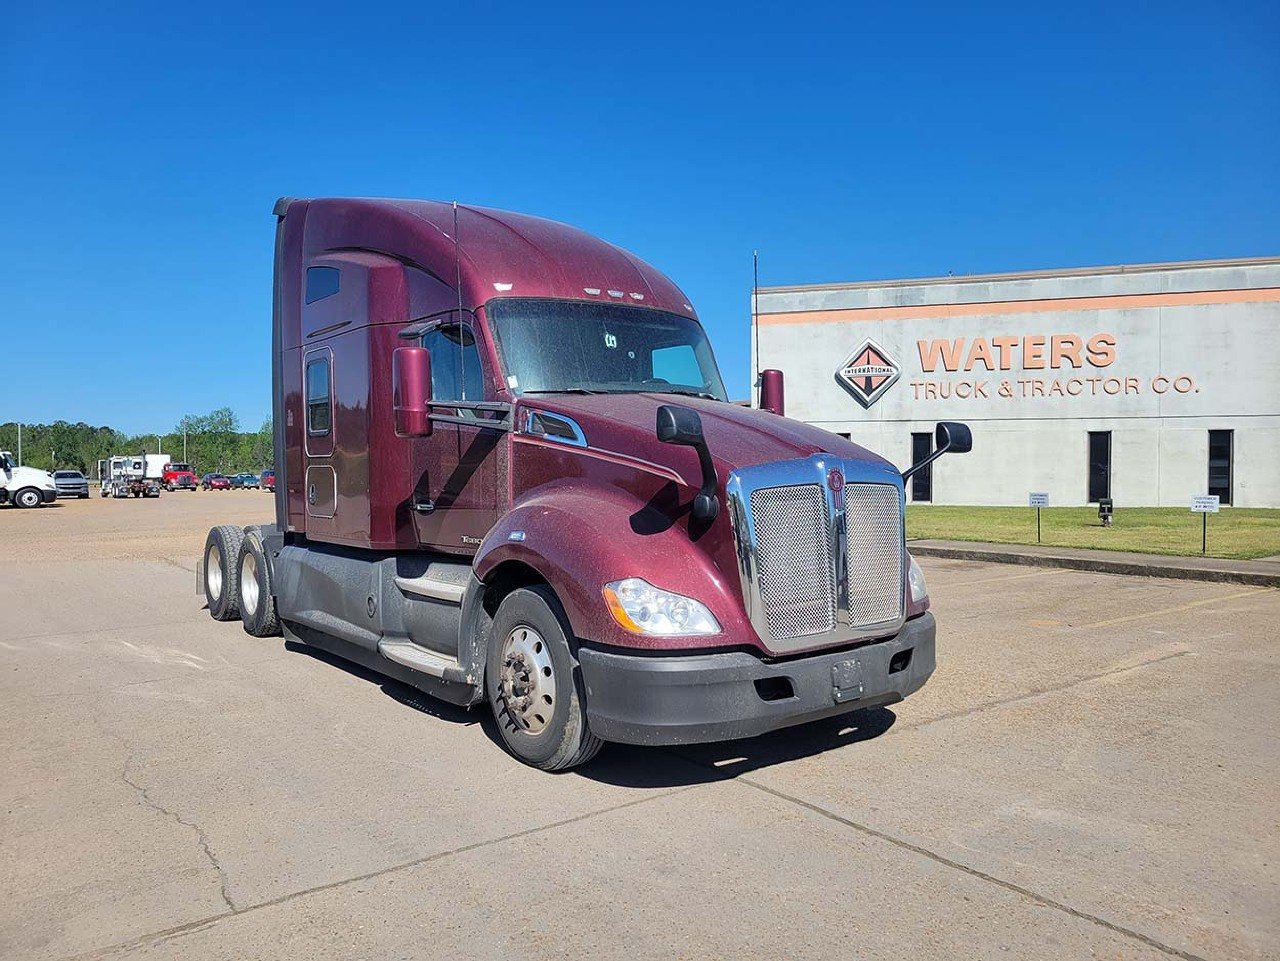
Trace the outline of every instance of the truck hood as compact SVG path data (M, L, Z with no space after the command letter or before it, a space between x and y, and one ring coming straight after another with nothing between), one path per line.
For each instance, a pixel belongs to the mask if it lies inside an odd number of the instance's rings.
M579 423L590 447L636 457L677 470L695 487L700 476L694 450L661 443L656 436L657 409L664 405L684 406L699 412L705 438L719 470L725 471L767 462L805 458L822 451L869 464L888 465L883 458L831 432L764 411L722 402L666 393L639 393L635 394L550 395L522 398L522 406L566 415Z
M44 489L50 489L55 488L55 483L51 473L41 470L24 466L19 466L10 472L0 471L0 481L3 481L6 487L12 490L21 487L36 487Z

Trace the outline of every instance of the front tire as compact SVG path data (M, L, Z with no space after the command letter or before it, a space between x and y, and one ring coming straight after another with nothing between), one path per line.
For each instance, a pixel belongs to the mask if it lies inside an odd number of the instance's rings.
M41 506L43 503L43 497L40 491L34 488L25 488L18 491L13 498L13 502L18 508L29 509Z
M204 555L204 580L205 594L209 613L216 621L227 621L235 619L240 615L238 578L239 572L238 560L244 536L244 530L233 525L221 525L211 529L207 538Z
M578 679L578 667L568 643L571 631L558 599L548 586L538 585L513 591L501 603L494 619L485 675L486 692L505 746L516 758L529 765L547 771L565 770L591 760L604 744L590 730Z
M244 536L238 559L238 592L239 604L244 630L252 636L259 637L275 636L281 633L273 594L271 569L258 533L250 532Z

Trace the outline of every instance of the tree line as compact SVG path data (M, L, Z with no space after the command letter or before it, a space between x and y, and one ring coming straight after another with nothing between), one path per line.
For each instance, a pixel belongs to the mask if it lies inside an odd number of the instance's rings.
M21 424L21 459L25 465L45 470L75 469L96 480L98 461L114 455L167 454L174 463L184 461L184 431L186 444L186 461L200 474L211 472L230 473L246 470L257 472L272 465L272 424L269 419L256 431L244 431L231 408L223 407L205 414L184 416L171 431L161 434L130 435L110 427L60 421L49 424ZM17 422L0 423L0 450L12 451L16 457L19 451Z

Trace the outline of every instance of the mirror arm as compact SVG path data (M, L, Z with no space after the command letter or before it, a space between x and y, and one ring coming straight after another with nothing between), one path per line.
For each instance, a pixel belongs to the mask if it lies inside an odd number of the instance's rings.
M909 467L901 472L901 476L904 482L908 480L912 475L930 464L946 453L952 448L949 442L943 446L936 449L929 455L925 458Z

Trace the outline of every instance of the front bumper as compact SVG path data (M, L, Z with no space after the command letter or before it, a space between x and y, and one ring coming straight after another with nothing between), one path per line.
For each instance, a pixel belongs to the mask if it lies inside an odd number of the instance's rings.
M669 745L743 738L845 712L897 702L918 690L935 670L935 622L930 612L908 621L894 638L833 653L821 653L770 663L750 653L738 651L685 656L650 656L615 653L584 646L578 650L591 730L604 740L645 745Z
M65 486L56 488L56 497L78 497L88 495L89 489L87 485L81 485L79 486Z
M47 504L55 502L59 495L57 490L44 489L41 491L43 502Z

